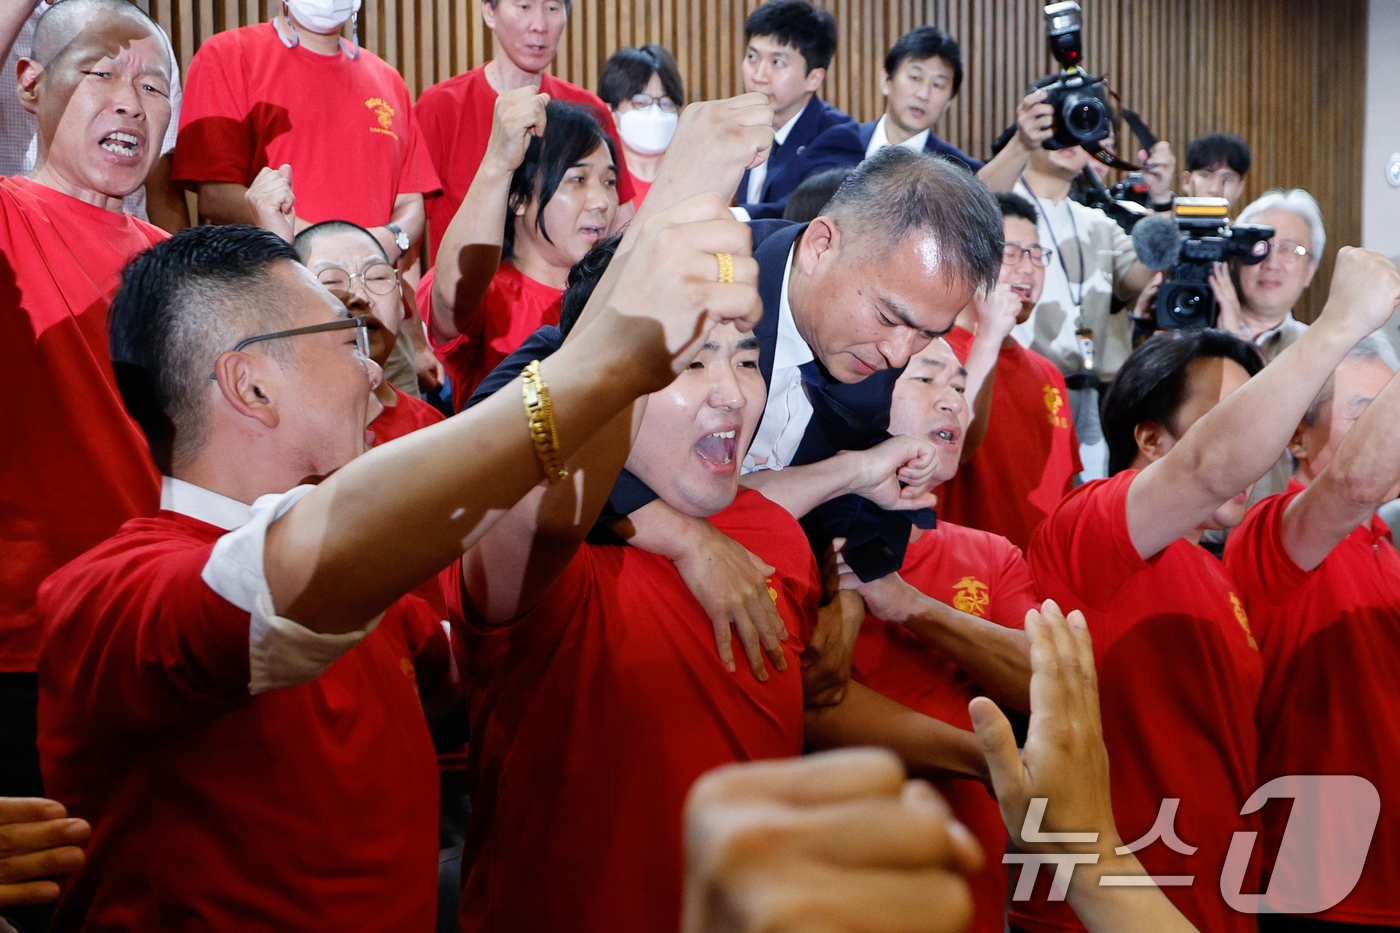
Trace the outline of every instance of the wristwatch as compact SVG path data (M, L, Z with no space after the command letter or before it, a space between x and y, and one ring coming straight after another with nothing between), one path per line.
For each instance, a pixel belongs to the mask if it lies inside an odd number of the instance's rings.
M400 250L402 255L409 248L410 242L408 235L396 224L391 221L384 225L395 237L394 241L396 245Z

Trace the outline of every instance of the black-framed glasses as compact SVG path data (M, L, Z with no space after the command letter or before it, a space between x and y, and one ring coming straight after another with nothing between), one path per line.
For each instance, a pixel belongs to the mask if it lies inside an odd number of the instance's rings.
M633 107L637 109L645 109L655 104L659 105L664 113L673 114L678 111L678 107L674 100L667 96L655 97L643 91L630 97Z
M369 360L369 341L368 332L369 316L362 315L351 318L346 318L320 324L253 336L241 341L228 352L240 352L250 345L259 342L296 336L355 328L356 350L364 359ZM211 372L210 379L217 379L217 372Z
M347 299L354 279L359 278L367 291L380 295L387 295L392 293L398 285L397 273L393 266L386 263L375 263L366 268L364 272L352 274L336 266L327 267L317 274L318 281L334 295L343 301Z
M1003 251L1003 264L1010 266L1018 265L1024 257L1029 257L1032 263L1038 267L1044 267L1053 256L1053 250L1038 245L1031 247L1023 247L1013 243L1005 243Z

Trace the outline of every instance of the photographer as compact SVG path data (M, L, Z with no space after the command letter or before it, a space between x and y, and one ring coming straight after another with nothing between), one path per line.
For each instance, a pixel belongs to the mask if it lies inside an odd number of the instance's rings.
M1106 451L1099 420L1099 384L1112 377L1131 351L1131 327L1127 315L1111 315L1112 296L1131 301L1151 280L1153 273L1139 262L1127 233L1103 211L1082 205L1069 198L1071 186L1092 157L1082 146L1048 151L1041 145L1053 135L1053 112L1042 89L1028 93L1019 107L1016 125L1005 144L977 174L995 192L1014 191L1038 206L1038 240L1053 247L1056 257L1046 266L1044 291L1030 318L1012 333L1020 342L1054 362L1065 375L1087 480L1106 475ZM1176 162L1169 143L1161 141L1149 152L1140 153L1154 204L1169 201Z
M1233 207L1244 193L1244 178L1251 165L1251 152L1245 140L1233 134L1210 134L1196 138L1189 144L1186 155L1186 171L1180 176L1184 195L1191 197L1224 197Z

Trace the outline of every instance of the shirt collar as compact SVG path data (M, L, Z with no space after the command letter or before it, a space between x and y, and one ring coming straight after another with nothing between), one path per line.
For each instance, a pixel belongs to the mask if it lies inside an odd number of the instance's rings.
M796 240L787 257L780 295L779 314L774 357L774 371L788 367L796 367L815 359L812 351L797 329L789 300L789 287L791 271L796 247Z
M780 128L776 129L774 133L775 143L778 145L783 145L792 131L796 123L800 120L802 115L805 111L805 107L790 119Z
M1282 334L1283 330L1295 322L1295 318L1290 310L1282 321L1277 325L1253 337L1253 343L1257 346L1262 346L1274 339L1278 338Z
M228 531L240 527L251 518L251 506L191 483L168 476L163 476L160 509L188 516Z

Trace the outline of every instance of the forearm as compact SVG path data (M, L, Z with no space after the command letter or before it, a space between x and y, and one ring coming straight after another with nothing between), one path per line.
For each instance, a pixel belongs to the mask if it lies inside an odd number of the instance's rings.
M1134 855L1121 856L1114 854L1111 847L1106 847L1097 864L1076 866L1067 896L1068 902L1090 933L1116 933L1123 930L1132 930L1136 933L1193 933L1196 929L1155 885L1133 886L1101 885L1100 880L1105 877L1144 876L1148 874Z
M247 187L238 183L216 182L206 182L198 185L198 212L203 219L211 223L220 224L241 224L256 225L257 223L246 201Z
M391 221L407 234L410 244L409 250L422 239L426 225L426 214L424 196L420 193L410 193L397 195L391 217Z
M804 713L806 751L873 745L887 748L899 755L913 775L931 778L952 778L986 779L986 766L973 734L918 713L852 680L841 703L831 707L810 709Z
M741 475L740 484L758 491L799 519L822 503L852 491L854 459L847 452L843 451L823 461L799 466L789 466L781 470L761 470Z
M905 628L949 656L995 701L1022 712L1030 712L1029 694L1031 673L1028 640L1024 632L961 612L938 601L924 596L918 612L902 622Z
M976 175L995 193L1008 193L1012 191L1031 155L1031 150L1025 148L1018 137L1014 136L1004 148L981 168Z
M1123 277L1116 291L1120 298L1130 301L1136 298L1143 290L1149 286L1156 273L1145 266L1139 261L1135 261L1127 273Z
M474 178L466 196L443 235L435 261L431 319L434 337L439 341L449 340L466 330L481 301L500 262L505 223L508 211L508 192L513 171L485 161Z
M7 58L18 36L37 4L32 0L5 0L0 5L0 49L0 55ZM29 49L20 49L22 55L29 55Z
M685 554L697 533L706 530L700 526L710 527L706 520L682 514L662 499L657 498L630 513L625 520L613 523L613 528L630 545L673 561L678 560Z
M966 396L972 399L972 417L960 456L960 463L968 463L985 437L989 425L995 381L996 365L1004 337L994 341L978 336L970 347L965 365L968 373L967 379Z
M413 587L446 566L477 540L493 519L511 508L543 478L523 406L519 379L485 402L440 424L375 449L335 472L269 529L264 562L274 604L280 614L318 632L348 631L364 624ZM649 347L652 336L616 321L572 342L539 365L550 390L562 456L571 458L596 432L664 377L641 362L662 357L635 353L639 345Z
M147 179L145 187L147 198L147 214L150 222L172 234L190 225L190 219L184 191L172 185L170 179L173 155L168 154L161 157L156 163Z

